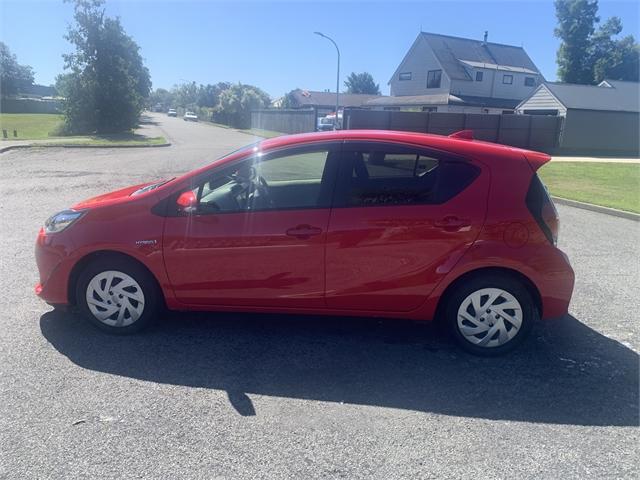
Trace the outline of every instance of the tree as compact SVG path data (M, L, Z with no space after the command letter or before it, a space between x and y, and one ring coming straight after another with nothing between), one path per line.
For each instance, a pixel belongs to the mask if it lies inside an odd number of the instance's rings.
M151 82L148 70L144 65L138 46L133 39L126 34L118 18L107 17L103 8L104 0L74 0L74 15L75 25L70 27L66 37L75 47L75 52L64 56L65 68L70 70L66 88L68 89L63 106L67 130L71 133L111 133L128 131L136 126L151 89Z
M596 26L600 21L597 0L555 0L555 5L558 24L554 34L563 41L557 53L558 75L561 80L569 83L590 84L598 83L605 78L638 81L640 50L632 35L619 39L611 38L622 33L622 21L617 17L611 17L596 30Z
M195 81L174 86L172 91L176 107L181 107L187 110L194 110L197 104L198 94L198 87Z
M299 103L295 96L295 92L301 89L294 89L283 96L279 103L279 108L286 109L290 109L299 107Z
M196 102L199 107L208 107L212 108L217 106L219 102L219 97L222 92L230 88L231 84L227 82L219 82L214 85L209 84L205 85L200 85L198 90L197 97L197 102Z
M151 92L148 101L148 106L154 109L159 104L163 112L174 106L173 96L171 92L163 88L158 88Z
M639 61L639 46L631 35L616 40L611 37L622 33L622 21L617 17L612 17L605 22L595 33L592 39L592 50L591 55L593 63L593 79L596 84L607 78L617 80L625 80L638 81L640 68Z
M68 97L71 87L72 79L72 75L69 73L56 75L54 88L55 88L58 96L64 97Z
M376 84L371 74L367 72L365 72L358 74L352 72L344 83L347 88L347 93L363 94L380 95L380 91L379 84Z
M268 94L257 87L238 83L221 92L219 98L219 104L214 114L215 121L233 126L237 128L250 128L251 120L251 110L262 109L270 104L270 98Z
M594 24L599 21L597 14L598 7L597 0L556 0L555 5L558 24L555 30L555 36L560 38L562 42L557 53L558 75L563 82L587 84L594 80L589 55L591 44L591 38L594 32Z
M25 88L31 86L34 80L33 69L29 66L19 64L15 55L13 54L5 43L0 42L0 93L2 96L15 95Z

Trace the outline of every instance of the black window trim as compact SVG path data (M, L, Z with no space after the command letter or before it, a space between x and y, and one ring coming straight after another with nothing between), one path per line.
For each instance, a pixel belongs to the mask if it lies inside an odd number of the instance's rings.
M333 191L333 196L331 204L332 209L354 208L411 207L420 208L432 205L434 206L446 204L470 187L481 175L483 168L469 158L459 154L415 143L387 140L364 139L354 140L347 139L343 143L340 154L340 158L336 181ZM346 164L342 157L345 152L365 149L367 145L374 148L406 148L419 155L429 156L443 162L452 163L464 163L476 168L476 175L466 187L453 197L439 203L395 204L360 205L349 205L343 204L345 196L345 180L351 178L352 172L345 172Z
M512 85L514 79L512 74L503 74L502 83L508 85ZM508 83L506 80L508 77L510 80Z
M525 76L524 81L524 85L530 87L535 86L536 82L535 77L531 76ZM527 84L527 81L530 80L530 84Z
M330 209L332 204L336 186L343 140L338 140L309 142L304 144L289 145L265 151L258 149L254 151L249 150L245 156L238 158L227 164L212 167L190 179L189 183L182 186L152 207L152 213L164 217L201 217L214 215L245 214L264 212L270 212L300 210ZM320 150L324 149L329 152L323 174L323 181L326 174L329 178L324 205L299 207L269 208L247 210L186 213L179 211L176 204L177 199L182 193L191 190L221 169L230 169L256 155L260 155L264 158L272 158L280 155L285 156L287 151L293 154Z
M482 82L483 80L483 71L476 71L475 80L477 82ZM481 78L478 78L479 77Z

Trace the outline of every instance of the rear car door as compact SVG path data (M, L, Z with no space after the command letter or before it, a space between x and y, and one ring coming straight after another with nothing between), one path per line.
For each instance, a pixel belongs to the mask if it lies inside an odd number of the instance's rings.
M259 154L230 166L216 170L196 180L190 189L198 199L197 209L192 214L170 213L165 222L163 246L166 269L177 299L185 304L271 307L324 308L324 284L325 278L324 247L337 166L339 143L327 143L304 147L290 148L266 154Z
M328 308L373 311L405 312L418 308L438 283L476 239L484 222L490 178L485 166L450 154L401 144L370 142L345 142L342 155L327 237L326 258L326 300Z

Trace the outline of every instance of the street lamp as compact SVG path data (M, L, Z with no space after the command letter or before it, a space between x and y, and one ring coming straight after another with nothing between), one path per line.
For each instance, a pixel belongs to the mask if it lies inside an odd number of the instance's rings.
M336 93L336 109L335 114L334 129L338 130L338 121L339 99L340 72L340 52L338 47L336 43L333 39L322 33L317 31L313 33L331 41L335 47L337 52L337 70Z

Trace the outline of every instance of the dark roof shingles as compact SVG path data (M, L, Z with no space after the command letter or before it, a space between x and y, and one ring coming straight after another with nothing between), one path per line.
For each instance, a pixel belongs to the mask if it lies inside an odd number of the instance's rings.
M548 82L544 84L551 92L566 108L571 109L613 111L640 112L640 83L630 82L626 82L608 81L613 87L570 84Z
M433 50L436 56L449 77L455 79L470 80L466 70L459 60L463 60L508 66L521 67L538 72L538 69L522 47L512 46L477 40L423 32L422 35Z

